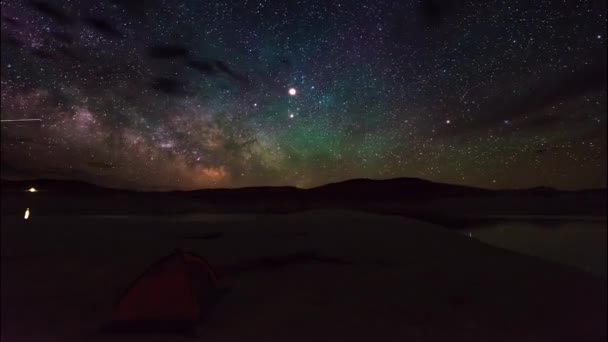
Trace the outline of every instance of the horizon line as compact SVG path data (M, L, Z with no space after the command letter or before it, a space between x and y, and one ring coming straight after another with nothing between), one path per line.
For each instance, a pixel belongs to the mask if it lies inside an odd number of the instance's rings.
M490 188L478 186L453 183L441 182L415 177L396 177L380 179L381 178L367 178L363 177L357 178L351 178L333 182L326 183L310 187L301 187L293 185L256 185L236 187L219 187L197 188L187 190L181 189L166 189L149 187L144 189L138 189L130 187L108 186L85 180L75 179L41 178L19 179L13 179L0 176L0 180L12 182L43 181L74 182L78 182L102 188L113 190L118 190L140 192L150 192L154 193L165 192L187 192L213 190L233 190L257 188L290 188L302 190L306 190L313 189L329 185L342 183L355 180L380 181L387 181L401 179L414 179L435 184L457 186L490 191L512 191L538 189L541 188L564 192L590 191L597 190L608 190L608 187L598 187L571 189L566 189L542 185L514 188Z

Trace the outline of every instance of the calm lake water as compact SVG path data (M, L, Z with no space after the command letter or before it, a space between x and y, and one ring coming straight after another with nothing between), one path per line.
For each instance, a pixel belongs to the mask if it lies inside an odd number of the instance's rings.
M575 267L602 277L606 279L608 262L607 223L605 219L574 220L567 217L560 218L552 217L510 217L506 219L502 217L497 217L495 222L462 230L461 232L488 244L520 253ZM177 217L103 215L99 216L85 216L81 218L92 219L99 221L108 220L115 220L132 223L158 221L192 223L235 223L252 221L256 220L257 215L211 214L198 214L196 215L184 215ZM61 221L61 217L46 218ZM30 221L35 222L38 217L34 216ZM16 222L21 222L24 218L18 217ZM2 224L9 223L5 217Z
M505 221L503 222L464 231L464 233L491 245L515 251L523 254L535 256L548 260L576 267L602 277L606 278L608 254L607 249L607 221L570 221L562 222L558 221L541 223L532 221Z

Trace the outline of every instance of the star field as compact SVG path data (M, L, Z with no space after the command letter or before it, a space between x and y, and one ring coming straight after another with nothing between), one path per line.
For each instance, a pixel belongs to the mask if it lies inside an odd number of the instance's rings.
M351 178L417 177L436 181L494 188L545 186L573 189L606 186L606 3L595 1L308 1L79 1L48 2L2 1L1 119L38 119L42 122L2 122L2 177L37 177L78 179L109 186L158 190L277 185L308 187Z

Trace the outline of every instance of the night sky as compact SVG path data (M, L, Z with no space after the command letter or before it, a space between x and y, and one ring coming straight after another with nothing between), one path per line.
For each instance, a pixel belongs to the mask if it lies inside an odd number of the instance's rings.
M84 180L107 186L160 190L276 185L307 187L353 178L417 177L437 181L493 188L548 186L569 189L605 187L607 163L606 1L439 1L323 1L84 1L30 2L2 0L1 120L37 119L41 122L2 122L1 158L3 178L52 178Z

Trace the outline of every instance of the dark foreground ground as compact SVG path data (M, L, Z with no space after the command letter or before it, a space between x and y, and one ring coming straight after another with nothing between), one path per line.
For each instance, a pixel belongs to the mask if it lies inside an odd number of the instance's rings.
M1 341L407 341L605 341L607 312L606 280L574 269L492 247L461 234L416 220L344 211L314 211L284 215L206 215L171 217L44 217L33 215L29 222L15 216L3 216L1 224ZM116 298L146 267L178 246L206 257L222 276L222 282L232 289L222 300L201 327L197 339L172 336L100 336L94 332L109 320Z

